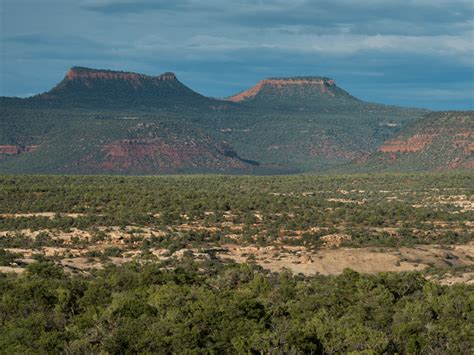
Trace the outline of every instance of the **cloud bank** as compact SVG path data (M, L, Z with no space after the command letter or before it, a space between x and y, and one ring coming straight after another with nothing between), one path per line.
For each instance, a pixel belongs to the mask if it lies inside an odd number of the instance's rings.
M403 2L392 0L324 0L320 1L292 0L174 0L42 0L3 0L0 14L2 25L0 39L1 50L0 95L19 95L47 90L62 77L67 69L74 65L137 71L152 74L174 70L183 82L206 95L224 97L246 88L266 76L321 75L334 77L340 85L364 100L437 109L472 109L474 105L474 3L462 0L411 0Z

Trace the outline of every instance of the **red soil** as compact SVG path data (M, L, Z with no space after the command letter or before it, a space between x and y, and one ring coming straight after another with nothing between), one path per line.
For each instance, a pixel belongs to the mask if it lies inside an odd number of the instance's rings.
M105 154L104 158L98 162L89 162L90 165L101 170L112 171L125 171L130 170L146 172L158 171L174 171L181 168L197 168L205 166L217 168L221 167L232 168L240 168L246 165L237 159L225 157L219 148L214 149L205 145L193 142L174 144L170 144L156 140L119 140L103 146L102 150Z
M15 145L0 145L0 155L16 155L18 154L31 152L35 150L40 146L36 145L32 145L23 147Z
M417 152L422 150L433 141L434 135L432 134L417 134L405 140L396 139L390 140L385 143L379 149L380 152L387 153L400 152L404 153L411 152Z

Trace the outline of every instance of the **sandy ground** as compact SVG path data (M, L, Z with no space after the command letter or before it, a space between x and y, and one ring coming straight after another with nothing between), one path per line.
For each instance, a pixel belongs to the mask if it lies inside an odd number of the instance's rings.
M454 266L474 266L474 243L464 245L448 246L425 245L412 247L394 248L325 248L313 251L308 250L303 247L281 246L260 247L231 244L224 245L216 249L215 256L223 260L229 259L239 263L254 262L264 268L274 272L288 269L297 274L313 275L317 274L326 275L336 275L342 273L344 269L349 268L361 273L421 271L430 266L434 266L446 270L444 275L427 276L427 278L439 283L447 285L458 283L474 284L474 273L471 269L463 272L450 268ZM86 257L85 252L92 250L101 250L101 246L96 245L91 248L79 249L75 248L49 247L34 251L48 256L61 255L60 264L64 266L67 272L86 272L91 269L103 269L104 263L98 258ZM211 257L208 253L192 249L182 249L171 254L165 249L152 249L151 251L157 261L172 258L180 259L187 255L191 255L196 259L203 259ZM124 250L122 257L112 257L107 260L117 265L131 261L140 256L140 250ZM10 252L23 253L24 257L21 261L25 263L35 262L32 258L32 249L9 248ZM24 268L2 266L0 272L21 274Z
M55 218L57 214L53 212L38 212L36 213L27 213L5 214L0 214L0 217L5 218L20 218L39 217L45 217L51 219ZM59 215L66 217L77 218L81 216L83 216L86 214L78 213L62 213Z
M430 266L442 267L474 265L474 244L450 247L431 246L420 246L409 248L392 249L388 248L351 248L323 249L312 252L301 248L287 248L283 251L275 247L260 248L256 247L240 247L236 245L225 245L229 252L217 254L221 258L227 258L239 262L246 262L253 259L259 265L272 271L279 271L286 268L295 273L302 273L308 275L320 274L325 275L334 275L342 273L345 268L350 268L358 272L366 273L414 271L422 270Z
M350 235L342 233L335 233L320 237L325 246L314 251L303 247L278 244L266 247L239 245L239 234L228 234L235 242L217 246L215 256L222 259L230 259L240 263L253 262L271 271L279 271L286 269L307 275L337 275L347 268L363 273L420 271L432 266L448 270L442 278L432 278L436 281L445 284L460 283L474 283L474 273L471 268L463 273L455 272L449 273L452 267L474 266L474 242L464 245L443 246L431 245L421 245L412 247L392 248L383 247L357 248L340 247L341 243L351 239ZM105 262L97 257L88 257L87 253L93 251L102 251L113 246L123 250L122 257L112 258L108 260L118 265L142 256L139 247L141 239L166 235L169 231L144 227L140 228L128 226L123 228L115 227L99 227L98 230L106 237L91 244L72 243L73 239L92 241L95 232L80 230L73 228L68 232L53 230L32 231L28 229L18 232L34 238L41 232L47 232L53 239L61 239L65 244L55 247L47 247L32 249L9 248L10 252L23 254L23 263L34 262L34 253L58 258L67 271L86 271L92 268L102 268ZM191 252L197 260L211 256L190 248L179 250L171 255L166 249L149 249L157 260L165 260L170 257L181 258ZM179 231L198 230L217 231L216 227L197 226L185 223L178 227ZM24 269L20 267L0 267L0 272L22 273ZM392 235L397 235L397 228L377 228ZM230 223L229 230L238 233L241 226ZM14 232L2 231L0 237L8 238ZM314 227L309 230L318 233L322 228ZM468 229L474 227L473 222L466 222ZM137 243L127 239L137 236ZM302 235L302 231L298 231L292 238ZM258 219L264 218L258 213L254 215Z
M9 266L0 266L0 272L5 273L12 273L21 274L26 270L23 268L13 267Z
M437 282L443 285L451 285L459 283L462 283L470 285L474 285L474 272L466 272L459 275L453 275L449 273L445 274L440 277L427 277L434 282Z

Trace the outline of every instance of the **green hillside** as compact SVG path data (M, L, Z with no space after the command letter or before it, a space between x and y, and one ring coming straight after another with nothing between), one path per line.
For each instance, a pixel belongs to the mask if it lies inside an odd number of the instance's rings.
M53 109L46 110L36 109L34 110L5 110L8 114L9 120L2 120L1 139L6 144L0 145L0 164L2 172L9 173L19 171L30 173L102 173L141 174L195 172L251 172L257 168L266 169L257 162L241 158L231 145L208 134L198 127L171 119L162 119L158 116L141 114L136 116L122 112L98 112L78 110L70 112ZM11 153L13 146L18 150Z
M431 113L411 124L394 137L388 140L358 168L358 170L383 171L423 171L465 169L474 169L474 111L459 112L437 112Z
M377 150L380 145L410 123L425 114L425 110L411 109L368 103L358 100L336 85L333 79L321 77L272 78L263 80L255 87L225 100L207 98L186 87L171 72L155 77L132 73L74 67L68 72L63 80L49 92L26 99L0 98L0 172L158 174L162 173L217 172L260 174L323 171L364 159Z

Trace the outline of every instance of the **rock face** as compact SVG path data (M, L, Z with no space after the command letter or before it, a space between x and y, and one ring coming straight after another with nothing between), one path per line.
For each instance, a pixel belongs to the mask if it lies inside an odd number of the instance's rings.
M436 137L436 134L416 134L404 141L399 139L390 140L384 143L378 150L383 153L398 152L406 153L413 152L417 152L423 150L427 145L431 144L434 137Z
M0 159L12 156L20 155L20 154L32 152L37 149L40 145L30 145L26 146L14 145L0 145Z
M121 80L134 82L138 84L142 81L156 81L177 80L177 79L174 73L165 73L155 77L146 75L129 72L114 71L108 70L100 70L78 67L73 67L67 72L66 77L67 80L90 80L94 79L115 80Z
M240 102L254 99L264 88L273 87L280 89L284 87L291 87L296 88L299 86L315 86L322 93L333 97L335 94L331 88L335 87L335 81L328 78L319 78L315 77L311 78L287 78L265 79L258 82L255 86L250 89L237 94L228 98L229 101Z
M22 150L21 149L19 146L13 145L3 145L1 146L0 147L0 155L11 155L20 154Z
M380 146L378 152L369 157L366 164L387 170L438 170L461 169L474 169L474 111L466 112L440 112L432 113L417 121Z
M285 107L290 108L296 106L300 108L317 106L335 102L342 104L344 101L357 102L358 100L337 86L334 80L326 77L289 77L287 78L271 78L265 79L259 82L253 87L228 98L229 101L258 105L272 105L280 108Z
M205 171L246 170L252 165L237 156L239 155L227 153L233 151L231 147L225 144L213 142L212 140L203 138L202 140L183 141L171 142L158 139L126 139L114 141L101 147L102 154L98 160L87 159L86 164L92 171L120 173L118 172L153 173L158 171L166 173L175 172L186 169L193 169L197 171Z
M34 98L41 103L46 103L52 106L64 106L84 108L128 108L132 107L145 108L187 108L213 106L218 106L221 102L213 99L207 98L195 92L181 83L174 73L167 72L157 76L151 76L129 72L92 69L80 67L73 67L67 73L63 80L51 90Z

